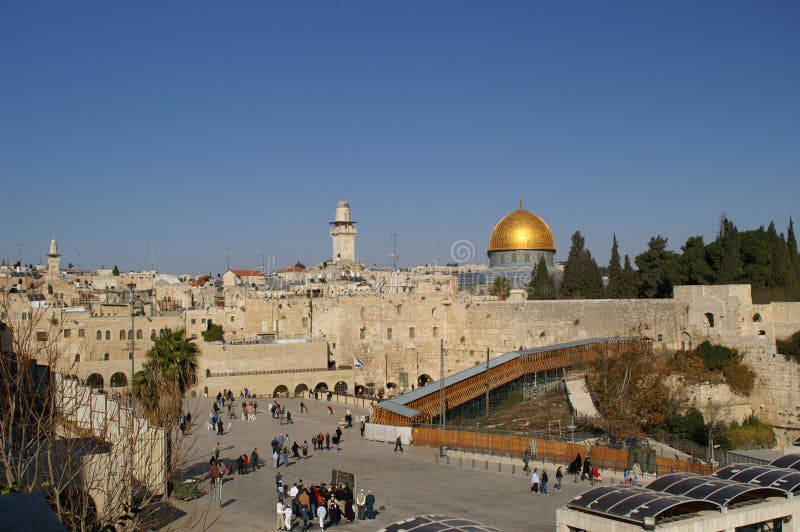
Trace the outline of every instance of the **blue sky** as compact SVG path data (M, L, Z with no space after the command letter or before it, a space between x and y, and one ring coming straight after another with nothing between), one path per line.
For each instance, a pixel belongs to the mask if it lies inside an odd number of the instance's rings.
M64 259L86 267L119 264L122 269L150 267L152 250L158 269L174 272L219 272L225 269L227 247L235 267L257 267L265 253L280 267L299 259L308 264L330 257L328 225L339 197L348 197L358 222L357 255L366 264L388 264L392 229L397 227L400 265L448 261L451 242L464 238L474 241L477 261L483 261L492 226L523 199L526 208L542 216L552 226L561 258L566 259L571 233L580 229L600 263L607 261L612 233L617 233L624 253L639 254L652 234L664 234L674 249L695 233L712 240L723 211L742 229L799 216L800 178L800 5L796 2L280 2L4 2L0 7L0 174L5 200L0 255L14 261L21 243L26 263L45 256L50 237L57 237Z

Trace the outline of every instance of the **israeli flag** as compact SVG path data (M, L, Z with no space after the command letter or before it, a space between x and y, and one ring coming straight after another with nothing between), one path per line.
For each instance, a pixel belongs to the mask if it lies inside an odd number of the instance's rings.
M364 364L359 358L355 357L354 358L354 367L359 369L363 369L364 365Z

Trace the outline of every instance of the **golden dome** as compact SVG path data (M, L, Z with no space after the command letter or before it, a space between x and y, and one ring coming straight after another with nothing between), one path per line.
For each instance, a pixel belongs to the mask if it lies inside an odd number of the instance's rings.
M520 209L509 214L498 222L492 232L489 245L489 251L518 250L543 250L556 251L554 238L551 230L545 221L536 215L524 209L520 204Z

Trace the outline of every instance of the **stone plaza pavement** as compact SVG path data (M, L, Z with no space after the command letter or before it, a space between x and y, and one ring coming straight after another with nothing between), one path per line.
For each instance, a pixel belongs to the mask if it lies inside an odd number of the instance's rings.
M376 531L397 521L421 515L435 514L465 518L505 531L553 530L555 526L555 510L576 495L590 487L588 482L576 484L566 478L562 493L545 496L529 493L530 477L521 473L522 461L516 461L516 474L512 475L508 466L498 473L496 463L490 463L487 471L482 457L478 456L473 470L471 460L463 459L461 468L454 456L449 465L443 460L437 460L438 449L408 445L403 453L393 452L394 444L364 441L355 423L353 428L344 430L340 451L313 451L309 444L309 457L279 468L287 485L301 478L304 483L330 483L333 468L355 473L359 489L372 490L376 497L376 509L382 508L374 521L341 522L334 530L345 531ZM307 414L299 414L299 399L278 400L292 413L295 424L282 426L266 412L270 399L258 399L259 413L256 423L234 421L230 432L220 437L204 428L211 406L211 399L191 399L189 405L197 422L187 440L192 446L187 477L202 478L202 496L192 501L172 500L173 504L187 515L169 525L172 529L190 527L199 517L206 524L216 520L209 530L274 530L276 495L270 441L281 431L300 443L316 433L334 432L339 419L344 416L347 405L304 399L311 411ZM208 478L208 461L218 440L221 444L221 458L236 470L235 458L258 447L262 468L246 475L227 476L222 491L222 504L213 501ZM555 466L547 464L551 489L555 481ZM335 416L326 415L327 404L333 405ZM366 414L365 408L352 408L354 414Z

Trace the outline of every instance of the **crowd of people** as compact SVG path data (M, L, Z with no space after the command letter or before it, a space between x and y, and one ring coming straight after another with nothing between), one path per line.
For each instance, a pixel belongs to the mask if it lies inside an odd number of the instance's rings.
M275 477L277 493L276 516L276 530L292 530L293 526L302 522L301 530L306 531L317 524L323 531L326 527L339 525L342 521L349 523L359 519L373 520L375 516L375 495L369 490L365 493L362 488L355 497L351 487L343 483L329 485L323 482L318 484L311 483L305 484L301 478L290 486L284 482L283 475L279 471Z

